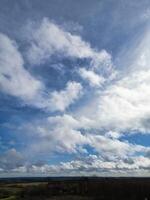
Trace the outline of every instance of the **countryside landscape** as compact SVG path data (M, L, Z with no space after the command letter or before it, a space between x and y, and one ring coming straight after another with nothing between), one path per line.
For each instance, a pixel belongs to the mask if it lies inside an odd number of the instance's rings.
M0 0L0 200L150 200L150 0Z

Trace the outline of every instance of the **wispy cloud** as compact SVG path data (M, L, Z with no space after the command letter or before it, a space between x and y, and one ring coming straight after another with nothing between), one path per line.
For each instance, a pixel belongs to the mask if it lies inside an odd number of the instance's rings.
M79 74L83 79L87 80L92 87L99 87L105 82L105 78L97 74L93 71L87 70L84 68L80 68L79 70Z
M92 48L89 43L84 41L80 36L71 34L71 33L64 30L63 29L63 28L47 19L48 18L44 18L38 28L36 28L31 24L29 29L31 32L29 36L28 36L30 40L29 44L29 48L27 52L27 57L30 63L40 65L38 64L45 62L48 58L49 60L53 54L63 57L79 58L83 59L87 58L91 59L91 65L93 65L93 67L100 67L100 65L107 65L107 66L111 65L111 57L105 50L99 51L95 49Z

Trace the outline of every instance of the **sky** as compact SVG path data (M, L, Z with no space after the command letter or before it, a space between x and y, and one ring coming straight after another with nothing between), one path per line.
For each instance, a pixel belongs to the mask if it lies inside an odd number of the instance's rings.
M0 4L0 177L37 176L150 176L150 4L149 0L119 0L2 0Z

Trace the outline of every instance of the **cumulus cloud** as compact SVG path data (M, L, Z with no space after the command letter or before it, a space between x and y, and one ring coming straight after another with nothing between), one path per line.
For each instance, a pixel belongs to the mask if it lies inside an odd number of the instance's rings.
M9 149L9 150L5 152L0 154L0 168L4 170L9 170L14 168L19 167L25 162L22 161L24 161L23 157L20 152L17 152L16 149Z
M149 100L149 96L150 96L149 92L150 72L149 70L141 70L143 71L138 71L125 77L119 81L115 84L111 86L105 91L103 96L100 97L99 102L99 109L97 113L99 117L99 125L103 127L107 128L111 130L127 131L128 130L132 132L134 131L149 132L149 127L148 123L150 114L149 106L150 108Z
M127 155L134 155L136 151L137 152L144 152L148 151L149 148L144 147L139 145L134 145L125 141L120 141L119 139L115 139L109 138L105 136L95 135L97 136L89 135L88 136L90 141L90 145L94 147L93 148L103 156L106 156L107 158L122 157L122 158L126 156Z
M0 87L1 91L13 96L20 98L26 104L32 105L36 107L48 110L54 111L58 110L63 111L71 104L81 96L83 88L81 84L74 81L69 81L65 89L60 91L53 91L51 94L46 87L43 82L34 77L25 67L26 63L21 54L15 41L3 34L0 34L0 39L1 43L0 46L1 50L0 55L0 65L1 63L0 73L1 77L0 82ZM98 51L92 48L91 48L90 44L82 40L80 36L74 35L66 31L61 27L52 22L47 19L44 19L39 27L30 34L30 43L31 45L27 52L27 57L31 63L38 62L39 64L53 55L59 54L63 57L80 58L86 58L90 59L90 64L91 68L95 69L99 69L99 66L106 64L106 69L111 68L111 56L105 51ZM104 82L104 78L93 71L88 70L84 69L80 69L82 78L88 80L90 85L95 86L100 86ZM56 41L56 36L58 36Z
M24 66L24 61L22 56L18 49L16 42L12 40L7 36L1 33L0 34L0 86L0 90L5 93L19 98L25 103L37 107L44 109L53 110L51 111L58 110L63 111L71 104L77 99L81 96L82 91L82 87L80 83L74 82L68 82L66 87L64 90L60 91L55 91L51 93L48 92L45 86L42 82L38 80L27 71Z
M30 137L32 136L36 141L36 143L32 142L31 146L29 145L30 152L34 152L33 155L40 152L44 152L45 154L50 153L54 153L56 152L61 154L64 153L75 153L85 151L82 147L82 145L86 144L88 139L79 131L77 127L79 127L79 122L71 116L65 114L65 115L53 117L52 116L47 118L42 121L37 121L32 124L29 123L24 125L21 129L25 130L27 135Z
M133 55L133 59L130 58L130 62L126 62L127 69L122 69L122 71L119 71L119 75L116 80L113 80L105 89L95 96L91 97L90 101L81 108L76 114L78 116L82 116L88 118L91 122L91 128L93 128L121 133L125 133L132 134L137 132L149 134L150 130L149 122L150 120L150 94L149 90L150 80L150 75L149 64L150 66L149 56L148 56L150 52L147 44L149 43L149 38L146 32L146 35L139 44L133 53L133 49L129 50L129 54Z
M118 160L111 161L105 160L100 156L94 155L88 155L90 156L81 157L77 159L66 162L60 162L59 164L55 165L50 165L44 164L40 166L34 164L29 166L25 165L23 166L19 166L10 170L9 173L13 174L14 173L21 173L22 175L27 173L30 174L42 174L55 176L59 174L60 175L71 175L69 176L76 175L74 176L83 175L87 175L91 176L95 175L100 176L98 175L111 176L128 176L126 175L139 176L145 176L149 175L150 163L150 159L143 156L131 157L130 159ZM0 173L4 173L4 169L1 169Z
M95 155L91 155L85 158L81 158L80 160L75 160L70 162L64 163L62 163L62 166L67 169L69 170L73 170L74 169L78 171L79 170L91 171L91 172L95 170L101 172L99 171L120 170L127 170L144 169L149 169L150 167L150 159L148 159L142 156L138 157L131 158L132 162L126 162L126 160L125 160L107 161L100 157Z
M83 124L78 120L70 115L66 115L49 117L48 116L47 120L39 121L26 124L22 129L27 133L31 139L32 136L32 141L31 143L24 152L24 156L31 160L36 157L38 158L37 155L51 155L56 152L60 154L69 153L77 155L77 158L74 160L66 162L61 162L56 165L49 165L45 163L39 165L34 163L27 164L24 160L22 155L14 149L9 150L0 156L0 162L1 174L9 170L10 175L11 174L19 173L24 174L43 174L56 175L60 174L64 175L69 173L71 175L87 174L90 175L96 174L97 175L104 175L109 174L120 175L129 173L137 175L139 172L142 176L143 173L148 173L150 166L150 160L147 155L150 151L149 147L145 147L140 145L132 144L126 141L122 141L118 139L110 137L110 134L99 135L91 133L82 132ZM91 146L94 150L96 154L89 155L85 145ZM137 153L139 154L137 157Z
M22 56L18 50L17 44L12 40L4 34L0 33L0 89L6 93L20 98L24 100L29 101L36 97L43 86L41 82L34 78L24 67L24 61L22 57Z
M69 80L64 88L60 90L54 90L50 92L42 82L38 80L24 67L25 63L16 43L5 35L0 34L0 89L6 93L20 98L26 103L46 110L51 112L55 112L53 116L46 117L41 120L34 120L30 123L25 124L16 130L23 132L28 140L26 155L30 153L31 157L37 157L42 154L47 155L56 153L59 154L66 154L80 155L83 159L76 159L69 162L63 162L58 165L45 165L38 166L34 164L27 166L23 166L21 156L17 151L13 149L0 156L0 171L7 169L11 169L14 173L19 171L25 173L29 172L40 173L58 173L62 171L66 172L77 173L79 172L88 173L96 172L131 171L149 170L150 166L149 156L150 148L144 146L131 143L121 138L125 134L132 134L137 132L146 133L150 133L150 92L149 87L150 83L149 56L150 53L148 45L150 40L148 34L142 41L131 56L130 62L126 62L128 69L119 69L117 78L113 79L114 74L112 68L111 56L105 50L99 51L93 48L79 36L70 33L66 31L61 27L45 18L38 26L37 24L34 30L31 26L29 41L26 53L26 57L31 65L41 65L51 59L53 55L63 58L80 59L87 60L88 64L85 68L79 66L79 70L78 75L92 87L95 87L92 92L84 89L80 82ZM71 112L68 108L80 98L84 92L87 92L84 99L84 104L79 102L79 109L75 109ZM97 155L88 156L89 152L89 148ZM109 80L109 84L104 84ZM104 76L108 71L111 72Z
M76 100L82 95L82 86L81 84L76 82L70 82L72 81L68 82L66 88L64 90L58 91L53 91L50 96L50 104L51 110L58 110L63 111L71 104Z
M29 145L28 150L34 155L42 152L43 153L47 154L56 152L60 154L64 153L79 154L88 154L87 146L89 146L96 152L104 158L108 160L112 160L117 158L124 159L124 158L136 155L136 153L142 154L146 154L150 149L141 145L132 144L127 141L123 141L116 138L110 137L107 133L103 132L94 133L94 128L90 131L85 125L84 120L75 118L70 115L65 115L59 116L52 116L42 121L38 121L31 124L29 123L23 126L24 132L34 139L36 142L35 144L32 140L32 145Z

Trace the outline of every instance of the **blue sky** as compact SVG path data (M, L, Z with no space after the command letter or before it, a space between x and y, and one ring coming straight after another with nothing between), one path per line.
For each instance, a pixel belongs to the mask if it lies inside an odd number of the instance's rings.
M150 50L150 5L148 0L138 1L92 0L26 0L22 1L16 0L1 0L0 5L0 177L19 176L92 176L149 176L150 162L150 125Z

